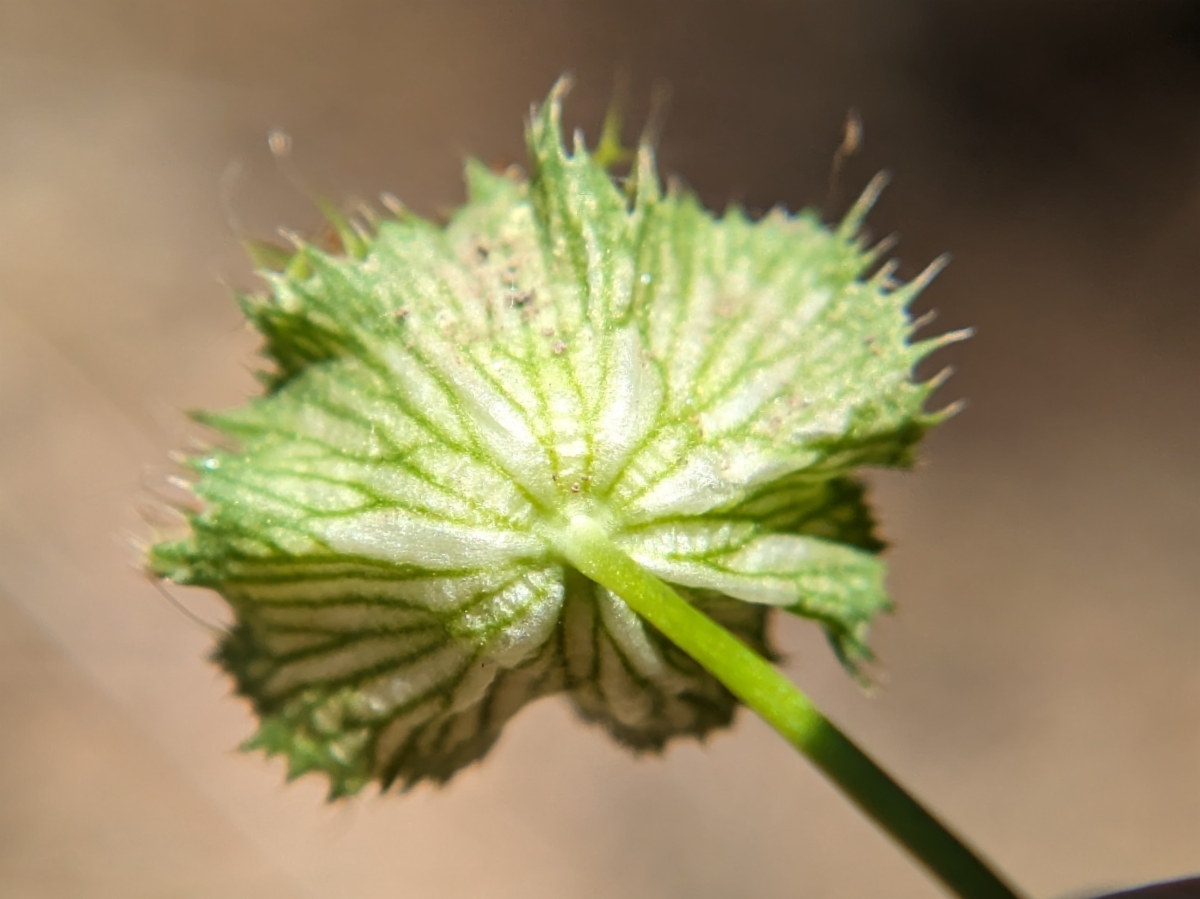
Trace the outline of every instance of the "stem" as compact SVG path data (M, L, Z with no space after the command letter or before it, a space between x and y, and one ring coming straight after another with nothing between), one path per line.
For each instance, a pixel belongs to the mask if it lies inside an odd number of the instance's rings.
M1015 890L829 721L797 687L746 645L702 613L622 551L594 521L580 516L558 535L558 548L570 563L588 577L620 596L633 610L701 664L839 786L859 808L879 824L949 889L964 899L1019 899Z

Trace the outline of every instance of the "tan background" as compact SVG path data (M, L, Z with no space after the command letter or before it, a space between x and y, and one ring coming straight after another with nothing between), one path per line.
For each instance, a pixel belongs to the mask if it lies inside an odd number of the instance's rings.
M1036 896L1081 895L1084 890L1200 871L1200 107L1200 22L1187 3L501 2L0 1L0 895L18 897L362 897L546 897L935 897L937 890L763 725L749 717L705 747L678 746L661 759L633 760L551 700L523 713L490 758L448 787L325 807L319 782L282 786L280 766L231 751L251 723L205 656L210 638L139 577L124 535L148 536L137 509L157 506L169 451L190 436L176 409L236 403L254 389L247 366L253 348L220 281L249 286L234 229L313 228L316 215L270 160L263 137L274 126L294 135L296 168L325 195L371 197L386 189L431 214L459 202L458 159L519 160L522 115L565 68L580 78L568 115L595 132L617 65L628 67L637 116L659 78L675 89L661 157L715 205L821 202L845 109L857 105L866 121L867 148L845 175L856 186L885 164L897 178L872 220L879 234L900 228L907 275L944 249L957 261L918 304L943 310L942 326L978 325L978 338L942 355L961 370L943 397L969 396L971 410L929 441L919 474L877 478L900 611L876 632L888 682L873 699L857 693L802 624L779 627L790 673L857 737ZM220 618L219 604L198 593L180 597L206 619Z

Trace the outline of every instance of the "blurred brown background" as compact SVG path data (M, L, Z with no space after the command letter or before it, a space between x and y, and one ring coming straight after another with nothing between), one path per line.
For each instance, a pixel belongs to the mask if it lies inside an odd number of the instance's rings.
M1200 871L1200 12L1188 2L537 2L0 0L0 896L25 897L219 897L223 899L563 897L934 897L938 890L777 738L750 715L705 747L677 746L662 759L632 759L550 700L523 713L490 758L448 787L327 807L315 780L282 787L280 765L232 752L251 722L205 657L210 638L139 577L124 535L148 536L140 517L190 432L177 409L234 404L255 389L247 367L254 346L222 284L250 285L235 233L317 226L315 211L271 161L264 136L277 126L293 135L295 167L323 195L373 197L386 189L428 214L460 202L459 159L520 160L522 116L564 69L578 75L567 115L595 135L617 68L629 71L635 123L659 80L674 88L660 157L714 205L822 204L846 109L857 107L866 125L865 150L847 166L839 206L880 167L896 177L872 219L876 234L901 231L906 275L946 249L956 261L918 303L942 310L942 327L977 326L977 338L940 356L960 369L942 397L968 396L971 409L930 440L919 473L876 478L900 612L876 630L888 682L871 698L849 685L811 629L789 621L777 630L792 675L862 742L1034 895L1048 898ZM203 617L221 616L211 597L182 596Z

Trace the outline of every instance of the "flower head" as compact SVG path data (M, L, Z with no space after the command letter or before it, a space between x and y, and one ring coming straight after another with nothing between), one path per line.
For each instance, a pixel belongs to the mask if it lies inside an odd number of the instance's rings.
M273 365L263 396L234 411L199 416L232 443L192 462L202 510L190 516L190 535L152 548L148 564L159 576L220 591L237 616L216 654L262 719L251 745L287 756L292 774L325 771L337 796L370 783L443 781L490 749L506 721L533 699L563 691L580 713L634 749L659 749L675 735L702 735L729 722L737 702L720 683L611 594L569 566L558 548L580 520L600 529L623 551L760 652L768 655L766 616L772 607L817 621L848 666L866 657L865 628L887 604L877 541L855 469L908 464L912 445L939 416L922 411L934 383L914 381L914 363L952 336L913 344L906 306L927 279L900 286L856 233L874 189L831 231L813 213L713 216L685 189L660 187L650 147L640 147L629 179L616 181L577 138L568 153L560 128L561 84L530 118L528 176L467 164L468 202L443 226L403 212L355 230L337 219L343 249L333 254L305 242L265 276L270 291L241 299Z

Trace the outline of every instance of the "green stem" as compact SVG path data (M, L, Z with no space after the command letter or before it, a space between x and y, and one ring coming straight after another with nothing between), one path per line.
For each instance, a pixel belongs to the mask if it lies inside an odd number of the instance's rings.
M1018 899L1018 893L828 720L810 700L768 662L679 596L676 592L629 557L592 520L580 516L558 535L557 544L568 561L586 576L609 589L722 682L738 698L757 713L830 778L868 815L889 833L948 888L964 899Z

